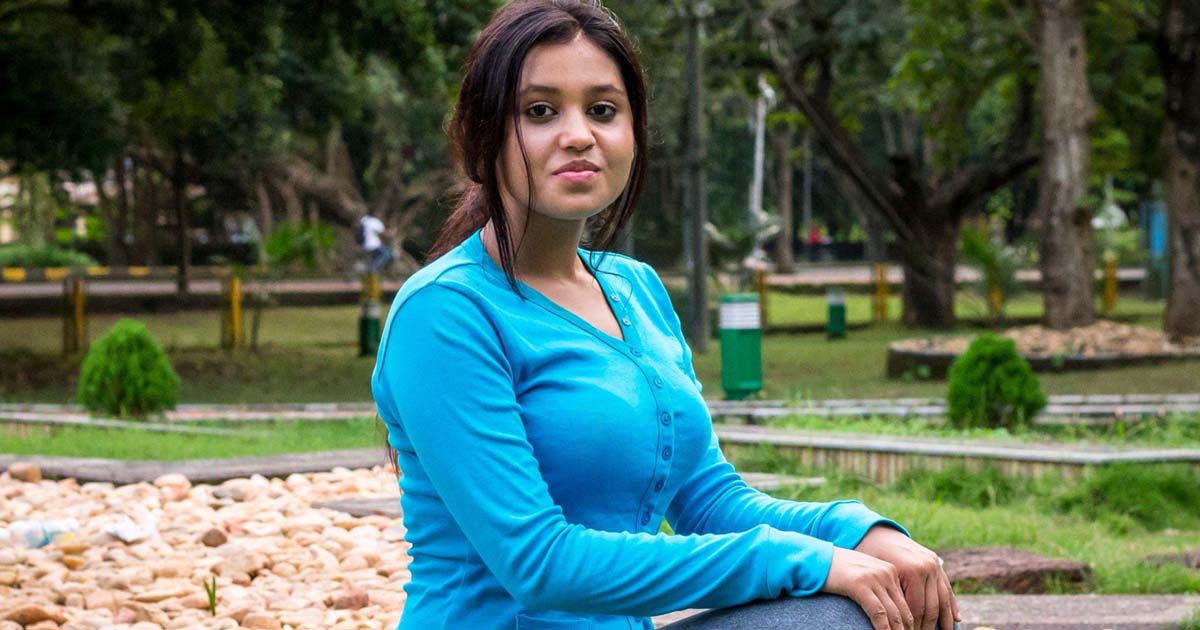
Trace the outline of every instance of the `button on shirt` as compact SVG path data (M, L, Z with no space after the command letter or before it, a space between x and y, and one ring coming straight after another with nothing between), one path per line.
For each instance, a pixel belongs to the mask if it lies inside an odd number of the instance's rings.
M484 249L477 230L467 240L408 279L392 303L372 378L372 390L391 445L399 452L401 500L412 562L400 628L653 628L649 616L682 609L732 606L757 599L812 594L825 583L834 547L854 548L872 526L882 523L904 530L855 501L812 503L777 500L748 487L721 453L677 317L659 277L649 265L618 254L578 250L581 259L600 284L624 338L610 336L518 280L519 295ZM677 535L658 533L665 517Z

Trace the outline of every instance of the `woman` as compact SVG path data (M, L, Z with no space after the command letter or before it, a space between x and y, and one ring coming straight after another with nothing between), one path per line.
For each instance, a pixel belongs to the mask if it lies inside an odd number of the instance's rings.
M677 316L657 275L648 265L617 254L595 255L580 242L609 246L632 213L646 165L646 95L640 68L616 19L594 1L526 0L509 3L495 14L473 47L449 132L452 151L472 183L446 225L427 265L403 284L389 315L372 380L372 389L402 471L402 504L412 564L401 628L652 629L650 616L687 608L718 608L680 628L844 628L894 630L951 626L956 604L936 555L910 540L901 526L852 501L802 503L777 500L749 488L721 455ZM658 534L664 517L677 535Z

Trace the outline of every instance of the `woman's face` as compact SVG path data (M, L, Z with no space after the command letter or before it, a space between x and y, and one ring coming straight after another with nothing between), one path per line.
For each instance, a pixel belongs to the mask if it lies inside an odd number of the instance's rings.
M581 35L569 43L539 45L530 50L523 63L517 103L520 133L526 150L534 193L533 212L552 219L584 220L611 205L622 194L629 177L635 151L632 114L618 65L609 55ZM498 164L500 191L509 209L529 207L526 171L517 137L510 122L503 151Z

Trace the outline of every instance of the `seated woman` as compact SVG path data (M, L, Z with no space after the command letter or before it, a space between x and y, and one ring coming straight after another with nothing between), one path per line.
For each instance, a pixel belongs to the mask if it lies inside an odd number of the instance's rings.
M444 227L427 265L404 283L389 313L371 386L403 474L401 500L412 562L400 628L652 629L651 616L688 608L717 608L678 628L845 628L885 630L949 628L958 614L951 588L935 554L911 540L901 526L852 501L809 503L778 500L750 489L722 455L679 322L655 269L629 257L603 252L630 219L647 167L647 95L638 63L617 19L593 1L521 0L500 8L473 45L449 132L452 151L471 183ZM659 533L664 517L675 535Z

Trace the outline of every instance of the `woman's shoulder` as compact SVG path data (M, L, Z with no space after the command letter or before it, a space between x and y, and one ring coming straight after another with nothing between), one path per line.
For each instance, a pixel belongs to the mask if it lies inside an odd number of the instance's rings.
M392 304L393 309L399 308L419 294L431 296L447 289L470 296L486 294L491 284L478 260L473 260L462 247L456 248L421 268L404 281Z

